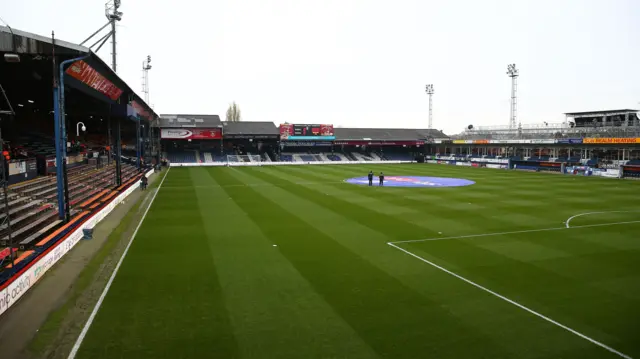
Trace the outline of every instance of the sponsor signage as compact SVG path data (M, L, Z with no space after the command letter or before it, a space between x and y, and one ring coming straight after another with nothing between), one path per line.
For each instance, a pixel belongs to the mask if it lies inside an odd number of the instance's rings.
M84 61L80 60L73 63L66 71L68 75L78 80L93 89L101 93L115 102L120 96L124 92Z
M540 166L543 167L561 167L562 163L554 162L540 162Z
M313 147L320 146L332 146L332 142L315 142L293 141L289 141L284 144L285 147L304 147L315 146Z
M640 144L640 138L585 138L584 140L583 138L583 143L588 144L636 144L636 143Z
M375 141L358 140L354 141L336 141L335 144L338 145L343 145L364 146L420 146L424 145L425 141Z
M191 129L161 129L161 139L173 139L196 140L205 140L222 139L222 128L198 129L193 128Z
M555 141L558 144L582 144L584 140L580 139L559 139Z
M488 144L491 142L488 140L475 140L474 139L473 144Z
M226 132L223 136L224 139L277 139L279 135L261 135L241 134L226 134Z
M35 160L28 160L27 163L27 172L30 172L37 171L37 161Z
M18 161L16 162L10 162L8 168L9 166L9 176L15 175L18 174L26 173L27 169L26 168L26 161Z
M296 124L280 124L280 140L335 140L334 125L326 124L296 125Z

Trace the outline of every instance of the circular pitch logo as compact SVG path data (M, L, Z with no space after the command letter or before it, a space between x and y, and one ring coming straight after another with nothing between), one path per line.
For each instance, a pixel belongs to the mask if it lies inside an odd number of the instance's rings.
M419 176L385 176L384 183L384 187L449 187L466 186L474 184L476 182L468 180L457 178L427 177ZM359 185L368 185L369 183L367 175L362 177L356 177L345 180L347 183ZM373 185L378 186L378 177L374 175Z

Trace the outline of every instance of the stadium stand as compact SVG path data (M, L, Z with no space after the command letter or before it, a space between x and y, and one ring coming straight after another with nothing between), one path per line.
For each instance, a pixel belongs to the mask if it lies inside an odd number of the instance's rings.
M57 188L55 177L41 177L30 181L11 186L8 193L9 205L9 214L4 209L0 210L0 221L9 215L11 222L12 236L14 241L26 245L61 222L57 217ZM98 169L88 165L80 165L68 171L68 182L70 206L74 215L81 208L88 207L113 191L108 188L114 186L115 166L111 165ZM130 165L124 165L122 171L123 182L128 182L137 175L137 169ZM7 243L8 237L6 231L9 227L5 224L0 227L0 243Z
M450 138L441 131L432 129L385 129L363 128L334 128L336 141L353 140L384 141L413 141L423 139L432 139L434 138L446 139Z

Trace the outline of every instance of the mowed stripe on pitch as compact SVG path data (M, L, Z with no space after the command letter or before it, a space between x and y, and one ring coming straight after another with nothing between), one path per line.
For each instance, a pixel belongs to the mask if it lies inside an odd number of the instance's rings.
M464 356L468 349L455 345L461 335L470 343L483 343L483 350L494 357L508 357L502 347L456 318L452 316L437 303L433 303L392 276L369 263L358 254L352 252L328 235L319 230L318 226L331 226L331 223L320 223L306 222L299 216L304 216L299 210L295 213L285 210L287 201L294 201L285 194L292 189L288 185L284 192L279 191L271 201L272 207L267 211L247 203L240 205L271 239L278 244L279 249L324 298L358 333L381 357L396 358L415 357L416 353L430 353L439 358L451 358ZM214 171L213 175L219 183L237 182L244 175L232 169L225 171ZM271 196L249 186L246 190L253 198ZM424 325L430 322L438 322L438 326ZM308 211L313 214L315 209L309 206ZM287 236L287 232L297 234Z
M228 358L238 358L238 350L222 295L222 289L217 279L216 270L206 239L194 189L188 186L191 182L189 172L177 169L170 172L164 182L168 185L181 185L180 189L161 189L138 233L79 351L78 358L165 358L214 356Z
M188 170L197 189L198 203L212 254L217 265L217 273L242 357L252 358L261 357L296 358L325 357L373 358L375 354L322 298L287 259L280 250L240 206L248 204L268 213L274 204L252 195L241 186L230 187L225 191L211 172L203 168L192 168ZM282 198L282 204L288 203L288 198ZM223 178L219 178L220 183L226 183Z
M637 286L628 286L623 291L618 282L627 283L640 278L640 272L635 264L640 256L638 248L617 248L606 243L610 239L618 239L616 243L630 243L636 241L631 234L640 231L640 223L620 226L581 228L555 232L551 236L538 233L525 233L470 239L416 242L400 245L419 256L446 267L456 273L518 302L620 351L633 356L638 354L636 339L640 326L637 321L628 319L640 317L637 301L640 291ZM621 230L627 233L623 236L619 234Z
M142 226L139 235L153 256L133 246L121 270L132 262L138 266L154 258L153 271L128 278L147 282L112 303L107 323L88 335L98 356L153 357L300 357L414 357L427 355L441 358L478 357L478 353L494 358L607 358L590 343L480 291L398 251L390 250L387 241L437 237L439 231L448 236L533 228L535 223L558 220L554 227L578 212L633 205L632 186L627 182L606 181L619 187L605 188L601 180L539 174L426 165L390 166L331 166L173 169L156 201L161 204L158 216L155 202L147 220L155 215L156 234ZM543 313L557 315L623 352L633 341L610 330L609 325L632 329L630 320L600 325L620 314L594 312L582 320L579 308L563 311L594 287L594 297L581 304L604 306L608 294L612 307L620 296L622 309L639 294L624 288L635 283L633 271L625 270L637 256L622 227L595 237L564 238L561 230L540 243L534 237L493 238L464 245L443 243L432 252L427 245L415 251L448 268L465 271L471 278L476 272L485 283L509 290L510 278L518 280L509 293ZM467 188L430 189L368 188L340 183L345 178L367 175L369 168L391 174L470 178L478 183ZM197 283L206 276L198 274L184 286L162 285L154 279L181 265L176 277L189 276L197 268L212 277L203 290ZM143 310L149 297L164 297L174 288L186 291L164 318L161 305L152 299L149 310ZM157 240L166 245L191 244L171 251L147 243ZM117 325L133 321L139 323L135 330ZM200 318L199 302L211 312ZM545 275L556 276L545 290ZM214 326L192 334L191 327ZM171 346L182 348L182 352L161 349ZM158 348L145 352L159 340ZM176 331L174 341L165 340ZM204 340L215 334L216 340Z
M380 254L380 244L371 230L367 232L364 228L359 230L360 235L368 234L374 238L366 238L355 239L349 232L345 235L352 240L345 239L338 229L324 229L325 232L332 232L332 238L362 256L367 260L386 270L404 283L414 287L433 303L432 299L440 299L439 304L447 307L449 313L461 314L454 320L459 321L492 339L492 342L507 343L503 349L513 353L505 357L511 357L516 354L520 357L538 357L540 351L531 351L539 344L533 344L540 340L544 340L552 345L544 351L571 351L569 357L600 357L592 354L588 343L556 328L550 328L549 323L532 321L527 314L512 308L506 308L505 304L475 293L462 296L452 296L448 294L456 285L448 279L436 274L429 275L429 289L425 288L424 276L419 281L414 275L416 268L408 269L406 265L406 258L397 258L393 264L388 253L385 260ZM313 195L304 195L295 200L289 199L290 213L304 219L308 223L312 223L316 220L323 224L332 219L333 228L341 228L349 226L342 224L335 214L326 218L320 215L322 209L314 208ZM268 177L264 176L264 171L233 171L228 172L239 179L251 176L269 181ZM522 325L522 320L527 320L528 325L526 329L517 332L500 330L505 324ZM284 197L284 192L296 192L297 187L282 185L282 193L273 195L277 198ZM403 268L412 274L408 277L403 277L397 268ZM518 338L526 334L536 341L524 341ZM487 311L490 307L504 314L496 317L494 312ZM281 183L284 177L279 176L271 179L276 183ZM338 212L347 218L352 212ZM433 286L441 287L442 291L433 291ZM464 293L471 288L460 288ZM420 310L417 308L404 308L408 310ZM475 308L478 312L473 312L468 308ZM322 198L323 194L319 193L317 198ZM344 208L343 202L338 208ZM425 274L423 266L421 274ZM554 348L553 343L559 344ZM290 180L297 181L297 177ZM378 234L378 238L385 237Z

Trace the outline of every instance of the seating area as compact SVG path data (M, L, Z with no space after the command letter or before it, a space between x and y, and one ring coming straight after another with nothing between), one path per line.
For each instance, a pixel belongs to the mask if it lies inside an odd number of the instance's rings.
M57 184L55 176L48 176L11 186L8 194L9 206L9 213L1 211L0 216L0 244L5 245L9 242L8 233L9 226L4 219L9 216L12 231L12 242L20 243L21 247L27 247L33 244L36 239L45 234L61 223L57 216ZM97 169L93 166L87 165L81 165L68 170L69 204L73 215L81 209L86 209L91 207L102 198L111 194L111 189L115 183L115 166L113 165ZM123 183L130 181L136 177L137 171L135 167L128 165L123 165L122 170ZM0 196L0 200L4 200L4 196Z
M174 150L167 153L167 159L172 163L197 163L196 152L192 150L191 151L187 150Z
M306 162L315 162L317 160L314 155L305 155L301 154L299 156L301 160L301 161Z
M412 156L408 153L396 152L384 152L383 158L386 160L399 161L409 161L413 160Z
M11 242L16 247L12 250L18 255L12 260L18 270L41 252L53 244L62 236L74 228L94 211L99 209L130 185L134 185L139 179L141 175L134 166L123 164L121 169L122 179L122 185L114 189L115 179L115 165L98 168L87 165L80 165L68 170L68 183L70 207L72 219L68 224L58 219L57 200L57 185L55 176L40 177L33 180L17 184L10 187L7 196L9 211L0 210L0 251L9 245L9 228L6 219L10 218L11 230ZM9 256L0 261L0 273L5 268L11 268L11 261ZM4 201L4 195L0 193L0 201Z

